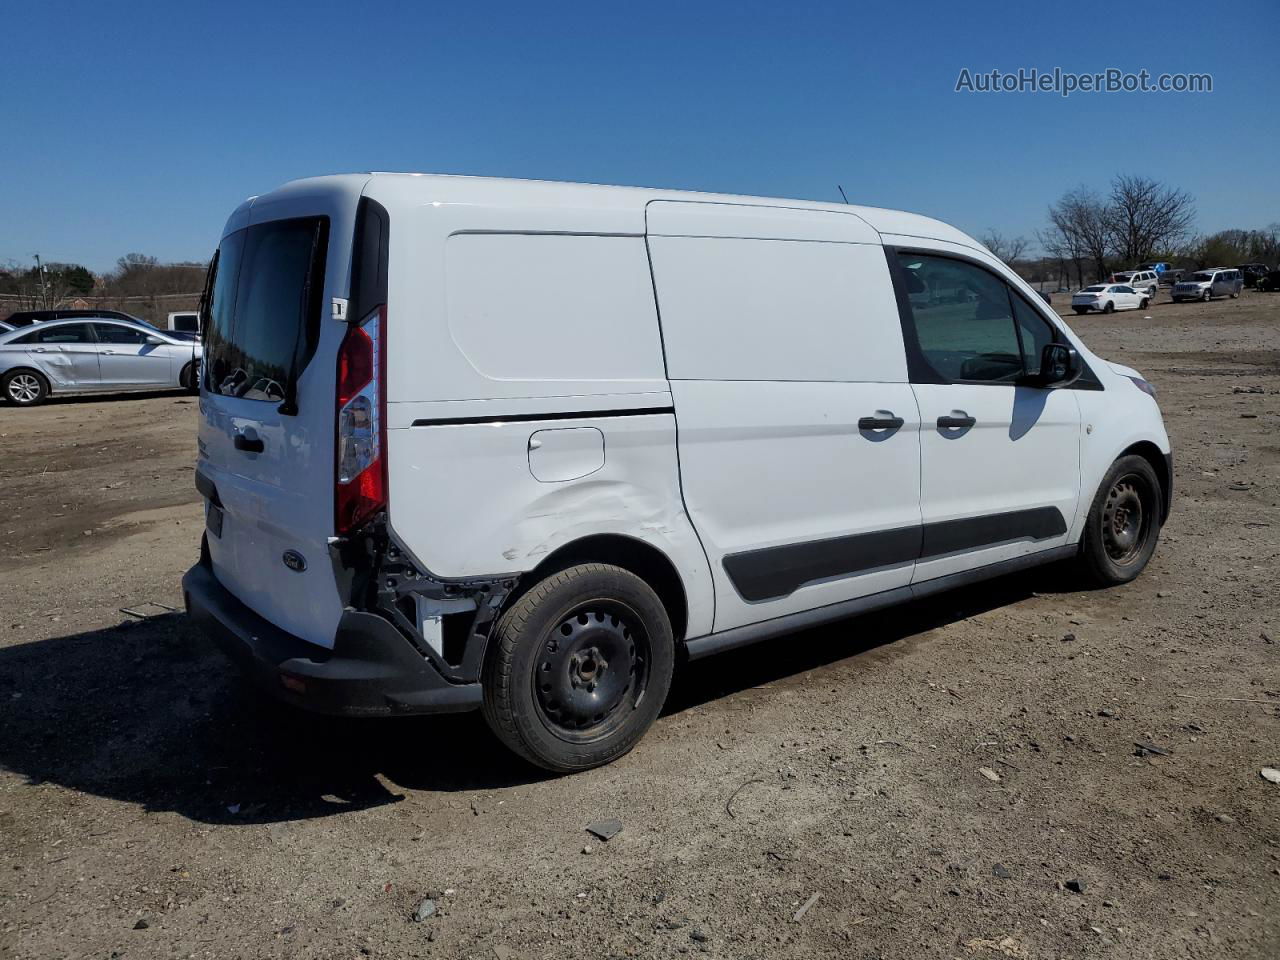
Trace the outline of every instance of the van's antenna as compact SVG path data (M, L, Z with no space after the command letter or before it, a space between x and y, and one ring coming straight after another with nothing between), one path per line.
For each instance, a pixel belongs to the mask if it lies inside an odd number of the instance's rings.
M850 204L843 188L840 184L837 184L837 187L846 205Z

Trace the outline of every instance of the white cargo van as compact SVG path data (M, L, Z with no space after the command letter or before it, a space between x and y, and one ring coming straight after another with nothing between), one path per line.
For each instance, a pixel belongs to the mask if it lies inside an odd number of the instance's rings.
M1096 583L1120 584L1138 575L1152 554L1171 500L1171 450L1151 386L1134 370L1096 358L1024 282L965 233L922 216L874 208L628 188L440 176L381 174L300 180L242 204L226 224L208 290L196 482L208 505L201 560L183 579L188 612L275 694L303 707L348 714L386 715L482 709L498 738L534 763L563 772L605 763L630 750L659 713L678 662L1049 561L1071 560Z

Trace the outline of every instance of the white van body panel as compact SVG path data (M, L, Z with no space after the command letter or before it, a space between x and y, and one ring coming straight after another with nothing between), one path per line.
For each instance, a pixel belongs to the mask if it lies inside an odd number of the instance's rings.
M847 213L701 203L656 202L649 205L649 243L679 433L680 467L686 503L716 577L716 632L908 585L914 563L906 560L858 568L862 534L919 528L919 419L909 383L888 268L876 235L861 218ZM857 421L878 411L904 420L896 431L862 431ZM755 576L754 565L779 566L775 577Z
M663 414L503 423L422 426L389 430L390 521L398 539L435 577L466 578L532 570L557 549L585 537L604 534L625 536L651 545L667 557L678 571L688 603L690 636L711 633L715 601L710 573L702 548L682 506L673 415ZM530 458L541 451L530 445L565 427L597 431L603 439L604 464L584 475L579 475L580 453L574 449L553 450L541 461L544 472L563 464L571 479L547 482L532 474Z

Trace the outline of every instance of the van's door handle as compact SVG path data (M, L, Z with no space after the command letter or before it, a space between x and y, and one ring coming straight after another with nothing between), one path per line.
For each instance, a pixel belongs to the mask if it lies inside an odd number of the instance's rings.
M939 429L966 429L972 427L976 424L976 419L968 415L963 411L953 411L954 416L941 416L937 418L937 425Z
M903 426L905 422L903 418L894 416L890 411L876 411L880 414L889 414L885 416L869 416L860 418L857 423L859 430L870 430L897 429Z
M253 453L260 453L264 452L264 444L261 438L255 435L251 437L241 433L237 433L234 438L234 445L237 450Z

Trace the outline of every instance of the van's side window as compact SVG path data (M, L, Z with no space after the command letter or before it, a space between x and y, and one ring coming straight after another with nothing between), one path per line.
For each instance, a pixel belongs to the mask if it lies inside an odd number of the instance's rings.
M1021 343L1024 368L1027 373L1037 373L1041 368L1041 359L1045 346L1054 343L1056 339L1054 330L1041 314L1015 293L1012 298L1019 339Z
M944 380L976 382L1015 382L1023 373L1022 351L1014 323L1008 290L1003 281L977 266L957 259L901 252L899 256L918 343L926 361Z

